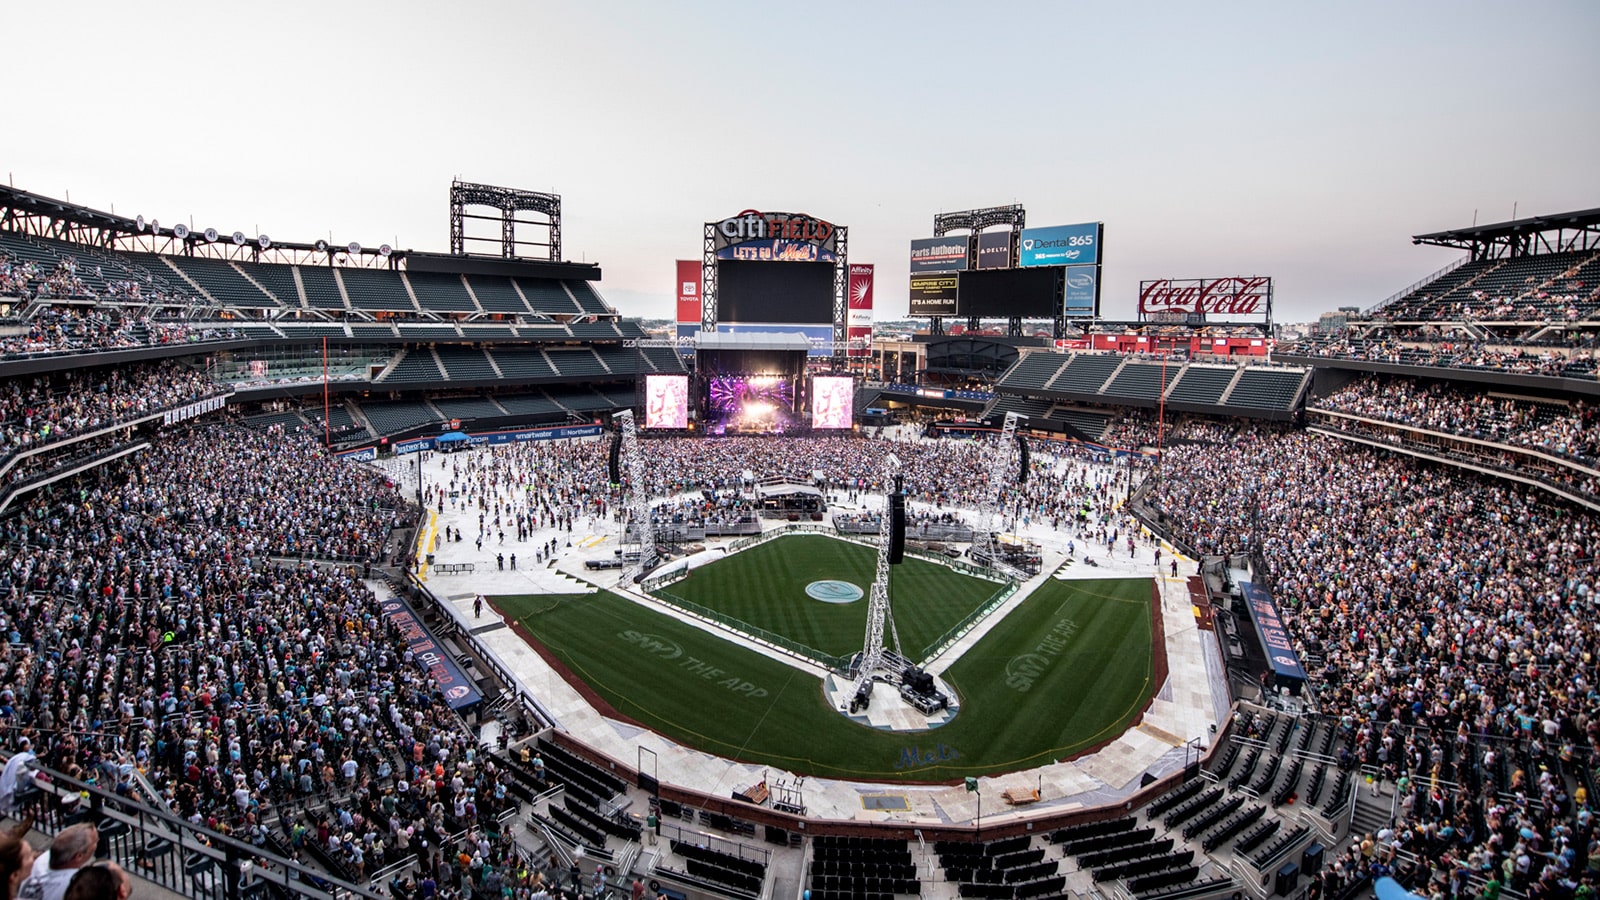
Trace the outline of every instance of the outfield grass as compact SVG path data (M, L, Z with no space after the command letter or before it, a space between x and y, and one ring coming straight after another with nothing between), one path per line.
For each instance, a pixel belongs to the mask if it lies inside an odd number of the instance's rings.
M821 535L790 535L766 542L702 567L662 591L834 656L848 656L862 649L869 606L867 596L874 578L877 552L874 548ZM890 585L891 610L906 656L921 660L937 640L1004 586L998 583L959 573L947 567L908 556L901 565L892 567ZM846 604L824 603L804 594L809 582L834 579L851 583L862 589L863 599Z
M1079 753L1120 734L1145 706L1157 685L1152 684L1150 581L1137 579L1073 582L1050 579L945 673L961 698L962 710L953 722L932 731L898 735L860 726L827 707L818 678L613 593L495 597L496 605L575 679L618 713L683 744L740 761L777 766L801 774L875 781L942 781L1027 768Z

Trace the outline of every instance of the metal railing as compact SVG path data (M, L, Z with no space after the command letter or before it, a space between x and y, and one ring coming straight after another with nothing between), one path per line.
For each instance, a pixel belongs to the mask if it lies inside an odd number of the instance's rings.
M343 900L348 897L381 900L382 895L275 854L267 850L199 826L145 804L120 796L40 766L37 770L48 778L26 779L17 796L18 815L31 815L36 829L52 835L79 821L95 824L99 831L99 857L113 860L141 878L185 897L243 900L274 892L279 896L317 900Z
M1398 291L1371 307L1363 311L1363 317L1369 318L1375 313L1429 283L1438 279L1460 267L1471 260L1470 254L1458 258L1429 275Z

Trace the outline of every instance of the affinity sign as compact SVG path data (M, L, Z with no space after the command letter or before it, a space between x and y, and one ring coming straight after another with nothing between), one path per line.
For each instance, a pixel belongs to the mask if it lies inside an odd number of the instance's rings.
M1020 235L1019 266L1072 265L1099 263L1099 246L1102 234L1101 223L1084 223L1073 225L1023 229Z

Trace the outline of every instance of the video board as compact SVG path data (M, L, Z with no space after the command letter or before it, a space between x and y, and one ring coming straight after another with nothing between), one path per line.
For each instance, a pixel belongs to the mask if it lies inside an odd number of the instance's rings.
M1060 269L1055 267L977 270L960 273L957 315L994 318L1049 318L1054 316L1061 305Z
M645 427L649 429L684 429L688 427L688 377L684 375L646 375L646 394Z
M835 264L828 262L754 262L723 259L717 266L718 323L778 323L817 324L833 322Z
M853 423L854 380L849 377L827 376L816 376L812 383L812 429L850 429Z

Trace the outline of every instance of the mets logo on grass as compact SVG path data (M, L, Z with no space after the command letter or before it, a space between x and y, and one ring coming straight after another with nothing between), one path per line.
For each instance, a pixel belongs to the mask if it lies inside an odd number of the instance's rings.
M683 649L675 642L654 634L642 633L631 630L626 630L617 635L625 642L636 646L649 654L668 660L673 660L683 656Z
M805 593L813 599L827 603L845 604L860 600L863 596L863 590L854 584L837 580L821 580L812 582L806 586Z

